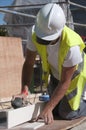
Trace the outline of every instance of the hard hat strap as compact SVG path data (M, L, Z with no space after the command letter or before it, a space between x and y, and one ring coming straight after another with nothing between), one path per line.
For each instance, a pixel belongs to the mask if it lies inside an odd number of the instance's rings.
M52 45L56 43L59 39L61 37L59 37L56 39L52 41L47 41L42 39L37 36L36 35L36 40L39 44L46 45L50 45L48 44Z
M48 45L53 41L47 41L42 39L37 36L36 37L36 41L40 44L44 45Z

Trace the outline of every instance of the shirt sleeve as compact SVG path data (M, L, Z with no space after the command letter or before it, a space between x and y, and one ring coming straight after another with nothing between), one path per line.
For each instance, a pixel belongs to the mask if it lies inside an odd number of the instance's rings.
M81 61L82 63L82 56L80 51L80 47L78 46L74 46L72 47L71 47L67 55L63 64L64 67L71 67L80 63Z
M28 31L27 43L26 47L28 47L26 48L32 51L37 51L35 46L32 41L32 26Z

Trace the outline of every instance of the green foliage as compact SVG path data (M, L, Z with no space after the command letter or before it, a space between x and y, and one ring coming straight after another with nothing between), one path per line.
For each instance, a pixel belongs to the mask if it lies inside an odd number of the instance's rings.
M0 36L8 36L8 33L6 28L1 28L0 26Z

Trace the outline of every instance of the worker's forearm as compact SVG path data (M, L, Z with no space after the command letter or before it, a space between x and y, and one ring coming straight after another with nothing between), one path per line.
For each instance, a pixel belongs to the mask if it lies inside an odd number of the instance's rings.
M28 49L27 48L25 60L22 71L22 87L21 91L24 92L24 90L28 89L31 83L33 72L33 66L35 62L36 52L31 51Z
M20 91L23 91L27 85L28 89L30 85L31 84L33 72L33 66L31 65L29 65L25 62L23 66L22 73L22 90Z
M50 101L49 102L47 106L51 106L50 107L52 111L55 107L64 96L70 85L72 77L76 69L76 66L72 66L74 67L68 67L70 68L65 67L67 68L63 67L62 71L61 80L55 90L52 96Z
M49 107L49 109L53 110L55 107L64 96L68 88L69 84L70 83L64 84L59 83L59 84L53 93L53 94L50 100L47 104L46 107ZM65 88L65 86L66 86L66 87Z

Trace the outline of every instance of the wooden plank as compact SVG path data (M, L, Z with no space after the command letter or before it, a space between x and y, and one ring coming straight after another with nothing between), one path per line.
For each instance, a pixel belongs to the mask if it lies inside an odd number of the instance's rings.
M37 129L38 130L66 130L71 129L71 128L76 126L80 124L81 123L86 120L86 117L82 117L77 119L71 120L56 120L52 123L48 125L46 125L42 127Z
M24 60L22 49L22 43L21 38L9 37L1 37L0 35L0 98L8 98L13 96L11 95L17 95L15 94L20 93L21 89L21 79L22 67Z
M47 125L43 125L41 122L39 126L39 122L37 127L37 124L38 123L33 123L36 124L35 128L34 126L32 126L32 123L31 125L32 127L30 129L29 127L29 123L26 123L19 126L15 127L9 130L69 130L70 128L70 130L74 127L78 128L78 124L79 126L81 124L83 127L83 123L86 119L86 117L82 117L77 119L71 120L56 120L51 124ZM79 130L84 130L82 129L81 129Z
M37 121L39 122L28 123L28 124L23 126L22 129L35 130L45 125L45 123L43 122Z

